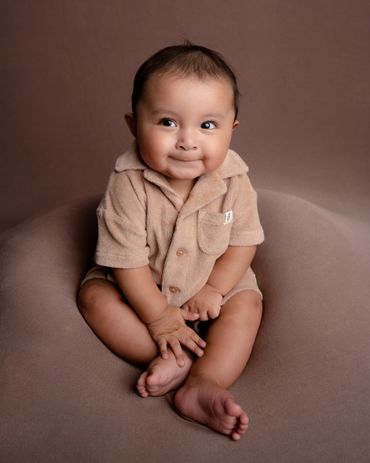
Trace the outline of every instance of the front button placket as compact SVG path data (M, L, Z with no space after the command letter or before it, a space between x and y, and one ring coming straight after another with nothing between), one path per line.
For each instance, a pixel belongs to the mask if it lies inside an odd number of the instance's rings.
M226 184L216 171L200 179L194 186L194 190L186 202L179 210L174 231L164 264L162 276L162 290L167 298L169 304L180 306L184 304L190 296L187 292L189 288L185 287L189 284L188 272L194 272L197 262L195 258L197 251L195 248L193 254L192 249L197 246L197 213L199 209L203 208L226 192ZM174 205L178 208L180 204L175 204L176 193L172 199ZM171 195L167 192L168 197ZM194 274L191 278L195 278Z
M189 239L189 232L188 227L190 218L185 219L181 218L181 212L178 217L172 238L171 244L168 250L164 266L162 277L162 289L167 297L170 304L179 306L186 302L184 299L186 291L187 273L189 269L189 260L190 256L188 250L188 246L186 240Z

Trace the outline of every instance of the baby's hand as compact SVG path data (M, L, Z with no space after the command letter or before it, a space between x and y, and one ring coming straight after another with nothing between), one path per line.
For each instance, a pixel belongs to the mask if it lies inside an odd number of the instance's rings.
M168 346L173 352L179 366L184 366L184 356L181 345L186 347L200 357L203 355L203 350L206 344L196 333L196 332L185 324L185 320L194 321L198 319L200 315L186 312L178 307L168 305L166 309L158 320L153 321L147 325L150 334L152 338L158 346L163 359L168 358Z
M183 305L182 309L186 312L199 314L199 320L204 321L211 319L214 319L218 317L221 309L221 304L223 297L217 290L210 285L206 284L203 288Z

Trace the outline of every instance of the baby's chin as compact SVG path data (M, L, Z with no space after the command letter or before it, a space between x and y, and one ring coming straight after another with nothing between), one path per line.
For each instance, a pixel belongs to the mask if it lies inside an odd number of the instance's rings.
M176 180L194 180L196 179L205 173L205 169L201 168L191 168L191 166L184 166L183 168L169 169L169 170L166 176L171 179Z

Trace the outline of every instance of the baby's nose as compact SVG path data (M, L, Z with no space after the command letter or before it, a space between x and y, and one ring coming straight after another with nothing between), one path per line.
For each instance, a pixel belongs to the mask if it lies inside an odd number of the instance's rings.
M195 135L190 131L181 131L178 138L177 143L177 149L186 151L191 150L197 149L198 146Z

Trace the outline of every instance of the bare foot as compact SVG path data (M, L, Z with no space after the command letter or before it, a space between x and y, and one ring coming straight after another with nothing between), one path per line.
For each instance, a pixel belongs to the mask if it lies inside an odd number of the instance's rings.
M185 360L185 365L181 367L176 362L174 355L170 355L168 359L164 360L159 356L152 361L145 372L141 374L137 382L136 387L141 397L145 398L149 396L160 396L164 395L171 390L175 389L183 383L188 374L192 364L192 359L187 355L184 356Z
M248 428L248 418L246 414L238 404L234 400L230 392L214 383L206 381L197 381L189 385L185 384L176 394L174 400L175 405L181 414L209 427L217 432L228 435L234 440L239 440Z

